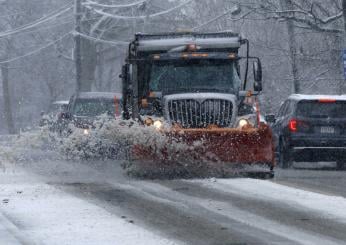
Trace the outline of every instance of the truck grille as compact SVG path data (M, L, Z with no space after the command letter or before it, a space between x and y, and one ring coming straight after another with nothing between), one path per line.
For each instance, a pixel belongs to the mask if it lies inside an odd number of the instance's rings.
M179 100L172 100L168 102L168 109L170 120L174 123L180 124L183 128L204 128L210 125L216 125L220 127L227 127L231 124L233 108L233 105L231 101L218 99L207 99L202 102L192 99L181 99Z

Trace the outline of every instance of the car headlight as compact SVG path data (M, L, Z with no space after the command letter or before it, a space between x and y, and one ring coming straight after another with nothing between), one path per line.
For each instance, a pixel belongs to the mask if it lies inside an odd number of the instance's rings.
M83 132L84 135L89 135L90 134L90 130L88 129L84 129Z
M159 120L156 120L153 124L153 126L157 129L161 129L163 125L163 122Z
M144 121L144 123L146 126L150 126L154 124L154 120L153 119L149 117L150 118L146 118Z

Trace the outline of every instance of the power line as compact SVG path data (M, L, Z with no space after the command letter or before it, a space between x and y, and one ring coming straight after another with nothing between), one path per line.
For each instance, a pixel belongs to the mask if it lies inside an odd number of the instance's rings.
M21 59L35 54L38 53L47 48L62 40L73 32L74 31L70 31L59 38L51 42L50 42L46 45L32 51L25 54L21 56L19 56L3 61L0 62L0 64L10 63Z
M7 63L9 63L17 60L34 54L45 49L61 40L70 34L75 34L74 31L71 31L60 38L47 44L47 45L33 51L22 56L20 56L7 60L0 62L0 66L0 67L4 67L2 64ZM115 46L128 44L127 42L123 41L114 41L114 42L96 38L80 33L80 35L84 38L86 38L94 41L101 42L108 44L114 45ZM42 28L41 28L38 30L28 31L22 34L24 34L38 31L42 29L46 29L60 25L69 24L67 23L71 23L74 21L67 21L69 22L60 23L55 25ZM83 20L83 22L87 21L91 21L96 19L98 18L90 18L92 19ZM13 69L17 69L22 67L6 67L6 68Z
M25 13L25 11L19 11L21 12L17 12L10 14L1 15L0 18L5 18L13 16L17 16L17 15Z
M73 33L74 35L78 35L86 39L98 42L102 42L103 43L113 45L127 45L130 43L125 41L112 40L114 41L106 40L102 39L93 37L92 36L81 33L74 31Z
M24 34L24 35L26 34L38 32L42 30L44 30L56 27L61 26L68 24L73 23L73 22L72 18L71 20L62 22L61 23L53 24L51 25L38 28L37 28L33 30L26 31L17 33L16 35L20 35ZM71 18L70 16L69 18Z
M144 3L147 1L141 1L128 4L116 5L112 5L102 4L92 1L88 1L82 5L89 6L93 6L103 8L126 8L133 7Z
M115 19L123 19L127 20L140 19L152 18L167 14L180 8L195 0L187 0L187 1L174 7L164 11L152 14L140 16L125 16L112 14L99 10L92 8L89 7L89 9L91 9L95 12L101 15Z
M72 8L71 4L69 7L62 9L64 10L55 11L47 16L41 18L33 22L22 26L9 31L7 31L0 33L0 38L2 38L8 36L13 35L26 30L34 27L49 21L67 12L72 9Z
M225 16L235 10L232 8L228 10L227 10L222 14L198 26L192 28L192 30L196 30L208 25L215 21L216 21ZM255 11L253 10L251 10L249 11L241 16L241 17L234 19L231 20L233 21L237 21L242 19L253 12Z
M25 34L23 35L30 33L38 32L42 30L49 29L55 27L61 26L75 22L74 21L72 18L71 20L62 22L60 23L50 25L34 29L35 30L26 31L17 33L16 35L20 35ZM82 20L82 22L87 22L100 19L99 18L98 16L98 18L94 18L86 19ZM71 18L73 17L69 16L61 19Z

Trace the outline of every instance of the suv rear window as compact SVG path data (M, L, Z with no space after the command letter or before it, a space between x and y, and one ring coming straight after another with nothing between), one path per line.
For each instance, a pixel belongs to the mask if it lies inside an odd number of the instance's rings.
M297 116L305 117L324 118L346 118L346 101L342 101L330 102L325 103L317 101L302 101L298 103L297 108L297 113L296 111Z

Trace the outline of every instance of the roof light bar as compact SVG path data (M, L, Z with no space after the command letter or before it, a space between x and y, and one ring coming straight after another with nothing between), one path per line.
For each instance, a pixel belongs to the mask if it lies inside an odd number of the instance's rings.
M330 99L327 98L323 99L319 99L318 101L321 103L335 103L336 101L336 99Z

